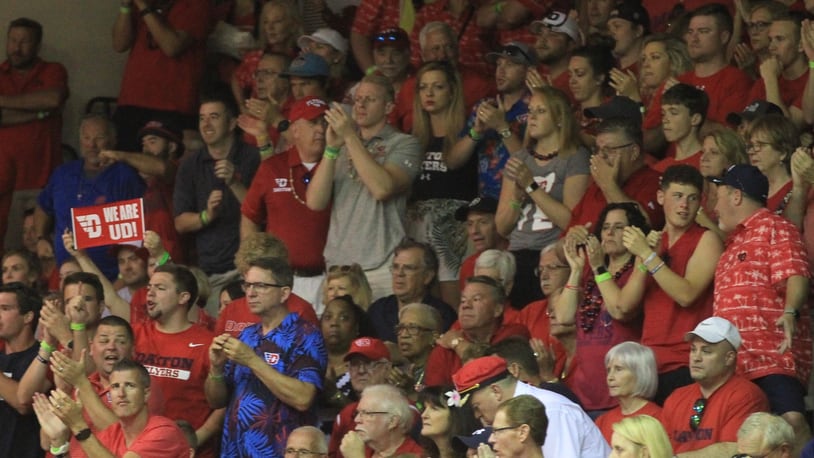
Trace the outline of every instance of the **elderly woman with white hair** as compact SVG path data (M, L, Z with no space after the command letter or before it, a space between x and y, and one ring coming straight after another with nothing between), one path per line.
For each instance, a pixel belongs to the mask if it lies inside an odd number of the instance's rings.
M652 400L656 393L658 381L656 361L653 350L636 342L628 341L616 345L609 350L604 358L607 371L607 384L610 395L618 402L618 406L605 413L596 419L596 424L609 444L613 434L613 425L625 418L637 415L648 415L658 418L662 409L656 404Z
M516 263L514 255L510 252L496 249L489 249L480 254L475 263L474 272L474 276L487 276L492 278L499 282L503 287L508 298L513 287L516 271ZM512 307L507 298L507 302L504 306L504 321L509 321L514 322L519 309Z

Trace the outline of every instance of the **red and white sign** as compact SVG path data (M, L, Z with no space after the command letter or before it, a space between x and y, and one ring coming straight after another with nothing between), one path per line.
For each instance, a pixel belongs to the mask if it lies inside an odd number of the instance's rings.
M72 208L72 229L74 237L74 244L77 249L82 249L99 246L137 242L142 242L144 235L144 221L143 202L141 198L116 202L95 206Z

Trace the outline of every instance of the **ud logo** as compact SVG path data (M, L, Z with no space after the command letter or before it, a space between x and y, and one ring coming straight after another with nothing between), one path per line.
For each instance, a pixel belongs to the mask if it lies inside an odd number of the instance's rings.
M276 353L264 352L264 358L267 363L271 365L275 365L279 361L280 357L279 353Z
M278 187L286 187L288 179L284 178L276 178L275 181Z
M87 233L89 238L96 238L100 237L102 233L101 220L99 216L94 214L88 215L81 215L76 217L82 229Z

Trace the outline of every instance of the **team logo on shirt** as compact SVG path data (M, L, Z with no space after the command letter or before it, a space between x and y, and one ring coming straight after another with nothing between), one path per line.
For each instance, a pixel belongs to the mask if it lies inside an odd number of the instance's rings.
M275 184L277 186L273 188L272 192L290 192L292 188L288 186L288 179L286 178L275 178Z
M280 358L280 354L278 353L264 352L264 358L267 363L271 365L276 365Z

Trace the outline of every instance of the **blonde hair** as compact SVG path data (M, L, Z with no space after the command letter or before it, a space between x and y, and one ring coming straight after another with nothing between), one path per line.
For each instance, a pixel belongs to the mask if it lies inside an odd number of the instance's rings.
M707 134L704 138L712 138L715 142L718 148L728 161L730 165L744 164L748 164L749 162L746 150L746 145L744 139L733 130L726 128L717 129Z
M612 425L614 433L619 435L641 447L646 448L651 458L671 458L674 456L671 444L667 434L660 422L651 416L645 415L639 415L626 418Z
M419 68L415 80L415 90L413 102L413 128L412 133L420 140L422 147L426 150L433 136L430 121L430 116L421 105L420 91L421 79L425 74L434 71L441 72L445 77L451 93L451 101L442 115L444 124L447 128L443 143L443 151L449 151L458 139L458 135L465 125L465 105L461 77L458 71L447 62L427 62Z
M351 286L351 290L346 294L350 295L356 305L360 306L363 310L367 310L372 301L372 290L362 268L359 264L354 263L350 265L336 265L329 268L326 275L323 286L323 303L328 304L327 293L327 287L329 282L334 279L347 278Z
M577 149L581 146L578 125L574 117L570 101L564 92L552 86L545 86L533 89L532 96L542 97L554 124L557 128L559 156L567 157L575 153ZM536 146L538 140L531 137L527 128L524 140L524 145L528 151L532 151Z
M298 37L304 34L304 30L301 17L297 3L290 0L272 0L263 5L258 21L259 25L258 38L258 43L261 49L265 49L269 44L266 36L264 27L266 14L270 9L278 7L283 10L287 19L291 22L291 26L288 30L290 33L286 42L281 44L286 49L296 49Z

